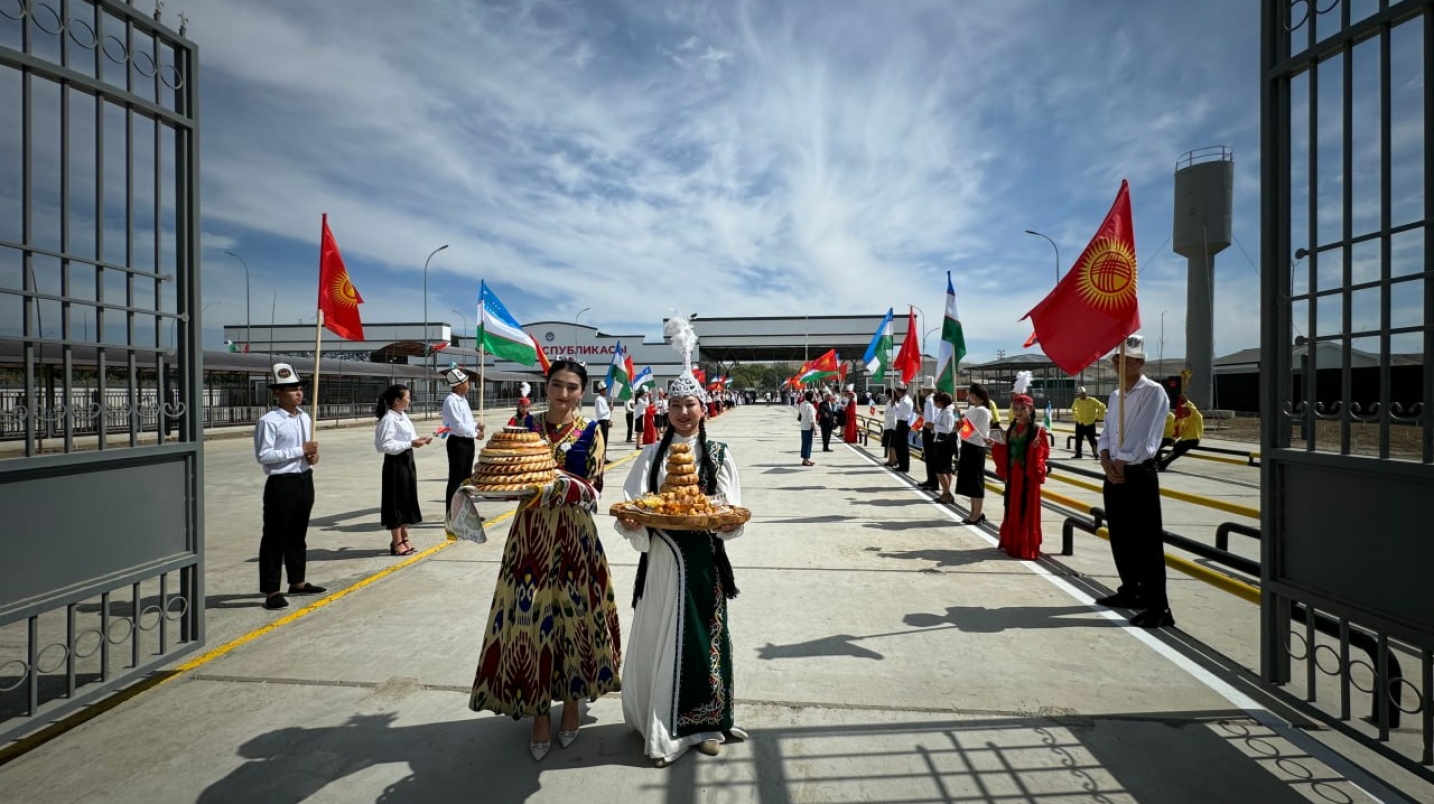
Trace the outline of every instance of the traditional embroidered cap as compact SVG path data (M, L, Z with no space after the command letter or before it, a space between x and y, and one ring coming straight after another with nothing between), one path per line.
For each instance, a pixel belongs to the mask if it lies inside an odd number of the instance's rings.
M602 380L597 380L595 388L600 392L605 392L607 389L607 384Z
M1144 346L1145 343L1143 335L1134 334L1129 336L1125 339L1125 349L1127 358L1145 360L1146 354ZM1118 358L1120 353L1118 348L1112 353L1112 357Z
M470 378L468 374L457 368L452 368L444 374L447 382L451 387L456 386L468 381Z
M268 387L274 389L302 385L301 380L291 365L287 363L274 363L271 368L271 380Z
M698 339L689 322L689 317L674 309L672 316L664 324L664 335L670 339L670 346L683 358L683 372L669 384L668 393L670 399L687 396L695 397L705 404L708 400L706 392L693 373L692 360Z

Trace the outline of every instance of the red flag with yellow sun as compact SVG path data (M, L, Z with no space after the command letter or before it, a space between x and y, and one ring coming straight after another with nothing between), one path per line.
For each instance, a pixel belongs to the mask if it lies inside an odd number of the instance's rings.
M322 314L324 326L339 336L349 340L364 340L358 307L363 300L352 283L335 239L327 223L327 217L325 213L322 226L318 307Z
M1046 298L1022 317L1031 319L1035 332L1025 345L1029 347L1037 341L1047 356L1067 374L1076 374L1099 359L1140 327L1137 293L1137 265L1128 184L1123 180L1115 201L1099 229L1073 267Z

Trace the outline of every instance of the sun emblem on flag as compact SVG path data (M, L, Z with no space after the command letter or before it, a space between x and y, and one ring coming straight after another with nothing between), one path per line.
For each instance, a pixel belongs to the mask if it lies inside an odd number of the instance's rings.
M1137 277L1137 266L1134 252L1125 242L1111 238L1102 238L1092 243L1084 259L1078 267L1078 290L1089 304L1097 308L1108 310L1124 308L1132 302L1136 293Z
M333 301L342 306L354 308L363 301L352 284L346 271L344 271L330 281L330 294Z

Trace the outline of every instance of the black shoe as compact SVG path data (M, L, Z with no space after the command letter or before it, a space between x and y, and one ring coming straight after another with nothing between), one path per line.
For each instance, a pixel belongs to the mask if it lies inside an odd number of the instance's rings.
M966 519L961 522L962 525L983 525L986 521L986 516L983 514L975 519Z
M307 583L302 587L298 587L290 586L287 593L291 595L305 595L320 594L326 592L326 588Z
M1171 610L1167 609L1149 609L1130 618L1129 622L1135 626L1148 629L1174 626L1175 622Z
M1083 456L1078 453L1073 456L1073 459L1078 460L1084 459L1083 458Z
M264 608L272 610L287 608L289 604L287 600L283 594L276 593L267 596L264 602Z
M1104 597L1100 598L1095 601L1098 605L1114 608L1138 608L1142 607L1142 600L1137 596L1117 593Z

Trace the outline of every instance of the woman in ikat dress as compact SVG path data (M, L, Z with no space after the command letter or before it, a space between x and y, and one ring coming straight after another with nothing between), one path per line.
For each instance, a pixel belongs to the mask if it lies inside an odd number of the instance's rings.
M592 701L620 687L620 639L618 615L608 563L593 518L601 489L605 446L599 426L577 415L587 378L585 366L572 361L553 361L547 376L548 411L532 425L550 444L560 471L554 484L537 497L522 504L514 519L507 539L470 700L470 709L518 717L534 717L529 749L535 760L542 760L551 747L551 702L563 700L558 743L565 748L578 736L582 700Z

